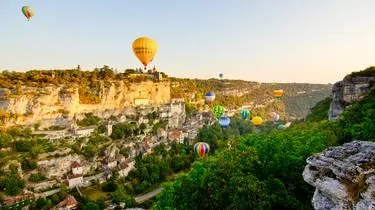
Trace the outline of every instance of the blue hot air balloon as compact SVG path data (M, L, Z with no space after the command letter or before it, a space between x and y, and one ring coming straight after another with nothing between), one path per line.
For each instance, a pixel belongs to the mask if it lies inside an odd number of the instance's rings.
M220 118L219 121L219 125L223 128L227 128L229 126L230 122L231 121L229 117L225 116L224 116Z
M207 92L205 96L205 99L206 103L210 104L211 103L214 101L216 96L215 95L213 92Z

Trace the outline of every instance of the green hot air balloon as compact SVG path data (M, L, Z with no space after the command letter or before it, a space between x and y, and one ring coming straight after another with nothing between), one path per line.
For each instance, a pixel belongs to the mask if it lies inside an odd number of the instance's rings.
M222 117L224 113L224 107L220 105L217 105L213 107L212 111L214 115L217 119L221 119L219 118Z
M244 120L248 119L251 113L250 112L248 109L242 109L240 112L240 114L243 120Z
M23 6L22 9L22 13L24 14L28 21L34 16L34 12L32 8L28 6Z

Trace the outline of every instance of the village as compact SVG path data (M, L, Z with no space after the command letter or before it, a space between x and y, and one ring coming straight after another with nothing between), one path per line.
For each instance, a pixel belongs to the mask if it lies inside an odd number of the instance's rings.
M165 145L167 149L171 143L184 144L192 144L200 128L207 124L213 123L212 115L208 112L201 112L197 111L187 118L185 108L185 103L183 98L171 98L171 103L157 106L149 106L147 99L140 100L138 99L134 102L135 106L128 109L124 114L108 119L101 119L97 125L85 126L80 126L76 123L83 119L73 118L69 126L64 128L59 127L57 130L45 129L33 130L33 135L43 136L43 138L59 146L57 150L49 153L40 154L37 163L37 169L27 173L22 171L19 166L18 173L21 177L29 177L33 174L42 174L47 178L43 181L38 183L27 183L23 195L3 198L3 206L12 206L16 207L24 205L28 201L37 199L47 197L59 192L62 184L70 189L83 187L87 187L94 183L104 183L115 173L120 177L126 177L135 167L135 158L138 156L145 156L153 152L153 149L159 145ZM75 153L71 147L64 147L63 145L80 143L79 147L85 147L96 134L101 139L106 139L117 138L107 142L102 145L94 142L95 150L103 150L102 154L91 157ZM122 137L118 140L115 133L119 124L131 125L138 129L138 133ZM58 209L74 209L76 201L73 196L68 196L55 207ZM104 128L104 132L98 135L98 127ZM93 116L89 113L88 118Z

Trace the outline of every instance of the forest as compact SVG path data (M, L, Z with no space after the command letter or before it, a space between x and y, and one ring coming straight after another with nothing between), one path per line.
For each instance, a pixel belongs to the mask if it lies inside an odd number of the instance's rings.
M313 188L303 181L302 172L306 163L306 158L325 149L330 146L340 145L355 139L371 141L375 141L375 92L373 91L363 100L346 109L340 120L333 122L327 120L328 112L327 99L316 105L305 122L299 122L284 130L278 130L271 127L271 131L264 132L255 128L237 133L231 130L239 125L235 123L226 130L222 130L216 125L203 129L199 135L197 140L204 140L213 145L213 151L209 155L198 161L194 162L191 171L187 174L180 177L175 181L164 184L164 189L154 205L154 209L312 209L311 202Z

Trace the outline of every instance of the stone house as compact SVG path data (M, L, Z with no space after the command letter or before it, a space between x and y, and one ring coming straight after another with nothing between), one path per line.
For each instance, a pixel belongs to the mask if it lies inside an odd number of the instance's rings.
M68 186L69 188L73 188L77 186L82 186L83 184L83 178L82 174L79 174L75 175L72 174L68 175Z
M65 199L58 204L56 205L56 209L59 210L73 210L78 209L77 203L78 205L78 203L74 197L75 196L69 195L65 198Z
M178 143L183 144L184 142L184 140L185 136L183 132L179 130L174 130L168 133L168 140L177 142Z
M111 158L106 158L104 162L104 168L108 169L112 169L116 167L117 167L117 162L116 158L112 157L114 158L109 157Z
M166 139L168 135L167 131L163 128L159 128L161 129L158 129L157 133L157 137L160 139Z
M133 160L128 159L127 161L123 162L119 165L119 170L118 172L120 177L122 177L127 176L129 172L133 169L134 169L135 161Z

